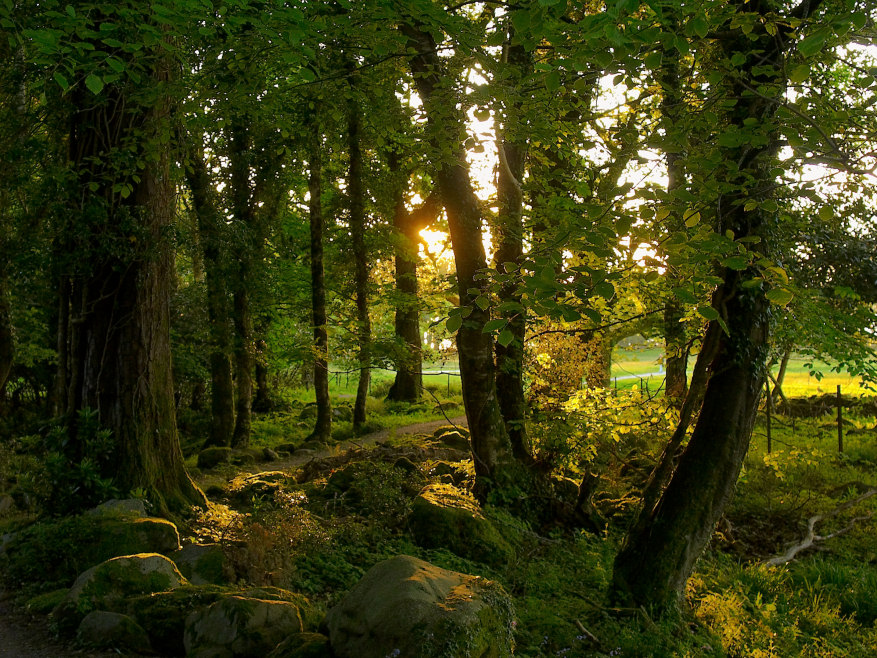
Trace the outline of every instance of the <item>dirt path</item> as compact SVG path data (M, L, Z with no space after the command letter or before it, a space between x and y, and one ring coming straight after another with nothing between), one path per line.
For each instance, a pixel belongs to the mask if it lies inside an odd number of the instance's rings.
M113 653L73 650L54 640L54 636L49 629L47 617L27 615L13 609L11 595L5 592L0 592L0 658L82 658L86 656L90 658L108 658L118 655Z
M270 463L271 470L284 470L296 468L312 460L340 455L350 450L355 450L370 446L394 436L403 436L419 434L430 434L439 427L446 425L454 425L467 428L467 421L465 415L448 419L444 419L384 430L365 435L352 440L348 440L333 444L326 450L319 450L312 453L290 457L285 459Z

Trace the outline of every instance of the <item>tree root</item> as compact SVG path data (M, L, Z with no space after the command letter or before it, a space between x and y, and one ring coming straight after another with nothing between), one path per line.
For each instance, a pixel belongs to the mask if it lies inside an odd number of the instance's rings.
M849 532L857 522L871 518L872 514L853 518L847 526L827 535L816 535L814 526L821 521L831 518L869 498L877 494L877 489L871 488L856 498L842 504L827 514L818 514L811 517L808 521L808 532L802 541L792 546L783 554L762 562L766 566L778 566L792 561L799 552L816 544Z

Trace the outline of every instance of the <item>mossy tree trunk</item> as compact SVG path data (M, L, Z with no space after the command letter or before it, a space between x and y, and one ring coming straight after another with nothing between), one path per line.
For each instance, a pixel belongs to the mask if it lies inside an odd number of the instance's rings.
M522 113L522 101L519 97L508 102L502 121L501 135L497 143L499 162L497 181L497 197L499 209L496 225L496 249L494 260L496 269L507 274L517 273L523 261L524 209L522 183L527 156L528 144ZM533 461L533 454L525 423L528 407L524 392L524 349L526 326L526 313L516 279L511 276L501 287L500 298L509 308L501 314L508 322L496 345L496 388L500 407L515 457L524 462ZM523 46L507 43L504 49L504 68L509 82L519 93L522 82L532 71L532 59Z
M751 285L760 275L754 267L740 271L724 267L723 281L714 293L712 303L727 326L727 333L713 320L707 333L716 341L699 418L665 490L652 508L644 508L614 562L613 595L628 605L649 607L661 612L676 608L686 583L733 491L747 450L764 381L770 315L763 285ZM725 73L724 95L737 101L728 111L727 122L738 130L758 130L762 140L746 140L742 145L721 147L723 169L711 174L723 182L725 192L716 199L716 231L731 230L738 239L757 235L761 252L768 253L775 216L745 201L767 201L775 181L770 172L777 155L775 111L785 91L784 54L791 36L790 29L782 26L774 36L767 33L764 23L755 23L756 27L749 35L734 27L720 43L725 62L744 53L744 63ZM738 3L739 11L756 11L765 16L772 10L767 3ZM801 5L791 13L794 18L805 18L820 5L818 1Z
M70 349L70 404L67 412L72 436L76 436L77 411L95 409L101 426L111 430L115 448L110 474L123 492L143 488L163 512L205 503L205 498L185 472L177 433L171 364L169 299L173 283L173 257L169 234L175 206L167 142L163 139L169 119L167 104L160 94L150 99L132 98L133 89L109 85L97 97L80 86L73 91L69 139L69 162L76 179L70 197L76 200L76 227L85 238L78 244L84 267L72 281ZM163 58L155 60L155 83L166 83L170 67Z
M310 258L314 354L313 377L317 408L317 417L315 427L309 438L321 441L328 441L331 437L331 406L329 394L328 351L328 341L325 285L323 259L323 242L324 220L322 209L322 136L319 121L315 113L309 120L309 136L308 153L309 181Z
M366 404L370 385L372 341L368 296L369 273L368 256L365 244L365 193L363 179L363 167L360 140L360 109L355 97L356 89L352 86L348 114L347 128L349 165L348 182L349 215L354 263L354 283L357 314L357 337L359 344L359 377L353 413L353 432L358 434L366 420Z
M436 173L441 199L446 211L454 254L460 306L469 312L456 334L464 404L468 423L479 494L484 495L491 486L513 483L520 477L519 463L515 459L497 399L493 344L493 336L483 328L490 319L490 307L482 302L489 297L485 279L475 276L488 266L482 240L482 213L470 179L464 144L466 131L463 116L459 111L433 37L414 23L400 26L415 54L410 57L410 66L418 92L424 104L432 146L439 151L440 162Z
M206 303L209 323L211 390L211 422L205 446L229 446L234 428L234 389L231 362L231 332L224 248L223 222L202 150L199 146L190 145L189 165L187 169L187 180L192 196L192 203L197 219L200 245L203 250L204 270L207 293Z

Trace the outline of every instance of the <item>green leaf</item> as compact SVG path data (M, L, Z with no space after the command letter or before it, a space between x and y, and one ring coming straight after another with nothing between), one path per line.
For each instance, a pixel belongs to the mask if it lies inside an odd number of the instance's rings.
M766 297L770 302L781 306L785 306L794 298L794 294L786 288L773 288L766 293Z
M508 324L508 320L503 318L489 320L484 326L483 331L485 333L489 333L499 329L504 328Z
M644 61L645 66L650 69L654 70L658 69L661 65L662 61L662 53L658 51L656 52L652 52L645 56Z
M810 57L820 52L823 48L829 34L828 30L824 28L807 37L798 43L798 51L805 57Z
M699 306L697 309L697 313L704 318L709 321L719 320L719 314L713 307L709 306Z
M497 341L501 346L506 347L514 340L514 334L510 329L506 328L501 332L497 338Z
M792 69L789 74L789 81L796 84L805 82L810 77L810 67L804 64L800 64Z
M102 79L98 76L93 74L89 74L85 80L85 85L94 95L98 95L104 87L104 83Z
M818 213L819 218L824 221L828 221L832 220L834 216L834 212L832 208L828 205L824 205L819 208Z
M615 294L615 288L611 283L607 282L603 282L594 286L594 292L605 299L610 300Z
M690 21L690 25L695 34L700 38L704 38L707 36L709 29L709 25L704 16L699 15Z
M693 293L684 288L679 287L672 290L673 294L681 301L688 304L693 304L697 303L698 299Z
M453 333L457 331L461 327L462 323L462 317L458 315L455 315L448 318L446 325L448 332Z
M749 261L748 257L741 255L733 256L726 259L722 262L723 266L736 271L741 271L747 268Z
M552 93L559 89L560 85L560 74L556 69L548 74L545 78L545 85L548 92Z
M584 315L594 323L599 325L602 321L602 315L597 311L593 309L589 308L583 308L581 312Z
M691 228L695 226L700 222L701 216L699 212L695 212L685 217L685 227Z
M54 79L62 89L65 93L69 88L69 83L65 77L60 73L56 71L53 75Z
M479 295L475 300L475 304L482 310L486 310L489 306L489 300L486 295Z

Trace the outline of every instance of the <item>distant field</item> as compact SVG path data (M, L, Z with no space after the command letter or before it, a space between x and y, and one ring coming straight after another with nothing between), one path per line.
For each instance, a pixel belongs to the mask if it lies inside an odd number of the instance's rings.
M844 394L855 395L867 392L862 386L860 380L845 374L832 372L830 365L822 362L815 362L813 367L823 374L821 381L810 374L810 370L805 365L809 361L802 356L793 356L789 363L782 390L789 396L807 396L825 393L835 393L839 384ZM653 375L647 378L651 389L655 389L662 383L663 377L662 349L656 348L632 349L628 348L614 350L611 371L613 380L618 377L618 388L626 388L639 385L639 376ZM689 376L694 364L694 359L689 360ZM779 369L776 365L772 370L775 376Z

